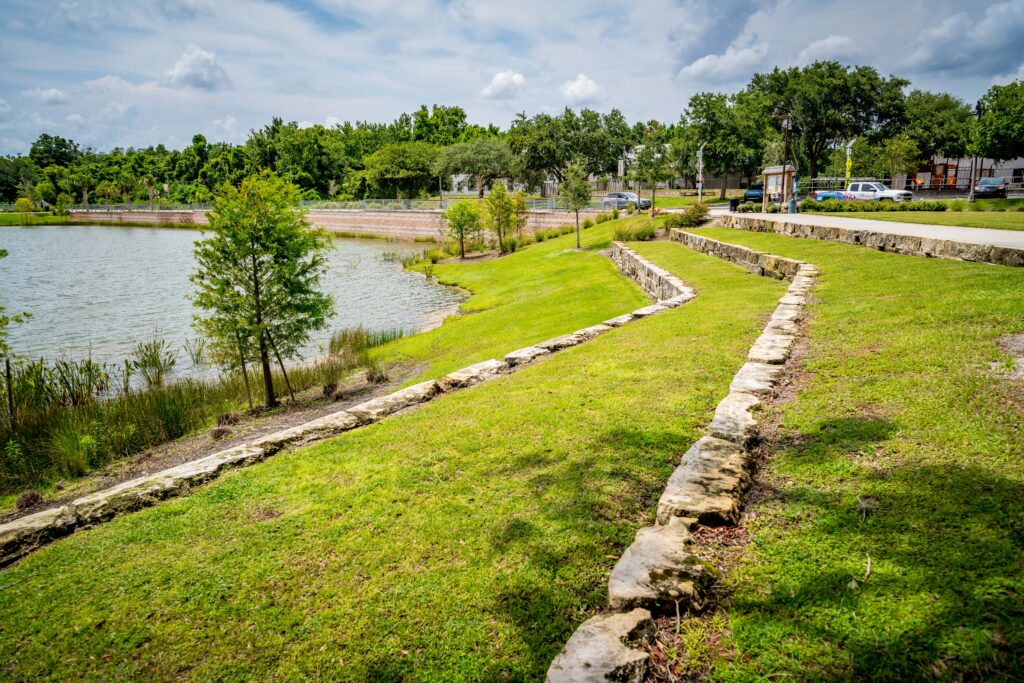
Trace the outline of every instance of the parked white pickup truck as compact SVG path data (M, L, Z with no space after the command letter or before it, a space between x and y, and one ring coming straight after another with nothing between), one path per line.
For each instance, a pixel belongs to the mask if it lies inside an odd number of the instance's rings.
M892 190L882 183L872 182L855 182L849 184L845 190L818 191L814 192L813 198L818 201L824 201L828 199L847 200L874 201L890 200L896 202L911 201L913 197L911 191L899 190Z

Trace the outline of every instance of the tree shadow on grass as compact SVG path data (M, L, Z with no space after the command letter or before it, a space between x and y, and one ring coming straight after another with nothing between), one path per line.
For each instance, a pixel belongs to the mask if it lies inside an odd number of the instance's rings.
M772 568L766 574L753 567L754 582L771 590L738 594L730 610L740 651L759 660L765 669L787 669L800 678L847 678L857 680L1020 680L1024 675L1024 486L992 469L976 465L895 464L879 470L858 469L852 476L840 475L822 486L782 486L766 493L782 501L789 516L775 519L785 525L788 517L813 520L776 533L761 547ZM795 440L791 449L774 457L826 465L888 437L893 425L878 417L832 420ZM865 579L869 555L874 569Z
M527 662L517 664L532 672L525 680L540 678L567 639L588 614L604 606L607 598L607 575L623 550L651 514L672 466L695 437L680 431L648 431L613 428L592 436L581 452L587 454L565 461L558 452L541 448L511 457L504 466L508 476L525 477L535 502L528 519L511 519L491 533L490 542L496 563L506 556L525 556L529 560L523 570L495 575L495 596L490 609L514 625L527 653ZM481 680L504 680L509 673L497 662L490 671L480 673Z

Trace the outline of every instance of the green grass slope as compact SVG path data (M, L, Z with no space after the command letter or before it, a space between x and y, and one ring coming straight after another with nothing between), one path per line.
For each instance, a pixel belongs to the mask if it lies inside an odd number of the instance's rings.
M822 272L812 311L806 382L797 395L768 416L782 426L778 442L769 445L771 461L762 473L763 489L750 507L752 540L725 583L732 596L719 617L690 633L689 651L705 652L709 641L725 643L712 660L712 680L1021 680L1024 672L1024 405L1021 386L997 377L990 364L1006 370L1008 357L996 348L1000 335L1024 332L1024 269L886 254L859 247L710 228L701 234L817 264Z
M494 382L443 397L417 410L274 458L179 498L63 539L0 574L0 661L8 679L291 680L295 679L447 681L538 680L575 626L605 603L607 574L638 528L651 521L657 498L683 450L697 438L785 286L666 242L642 246L699 291L698 298L678 309L631 324ZM473 327L437 335L420 349L400 348L412 359L421 350L433 373L451 365L460 354L473 361L625 311L638 302L634 289L612 302L599 289L620 290L622 278L591 252L566 252L571 236L492 263L441 268L444 277L475 289L482 312L452 323ZM500 292L531 288L536 280L546 290L499 310ZM607 224L587 232L588 243L606 243L613 227Z

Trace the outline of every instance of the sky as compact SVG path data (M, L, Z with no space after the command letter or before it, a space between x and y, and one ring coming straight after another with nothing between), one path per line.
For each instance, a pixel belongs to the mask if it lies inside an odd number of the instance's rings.
M691 95L706 90L729 92L742 88L753 73L826 59L865 65L910 79L916 88L948 91L973 103L992 85L1024 77L1024 0L959 2L948 0L636 0L632 2L593 0L476 0L57 0L5 0L0 33L0 154L24 154L40 132L62 135L99 150L161 143L179 149L200 132L212 141L240 142L276 115L308 125L350 120L389 121L424 104L462 105L472 122L507 127L517 113L559 112L565 107L618 108L631 120L677 121Z

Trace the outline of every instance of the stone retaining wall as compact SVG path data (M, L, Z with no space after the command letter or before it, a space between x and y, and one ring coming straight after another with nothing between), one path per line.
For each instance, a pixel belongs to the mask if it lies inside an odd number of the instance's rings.
M447 393L497 378L553 353L584 343L617 327L680 306L697 295L676 278L678 286L671 290L672 295L652 304L592 326L507 353L502 360L490 359L453 372L439 379L423 382L233 448L150 475L146 475L76 499L61 506L24 516L0 525L0 567L10 564L43 545L75 531L107 521L118 515L145 508L167 498L188 493L191 487L208 482L231 468L247 466L274 454L287 446L323 438L375 422L399 411L413 407ZM633 253L637 270L654 269L653 265Z
M616 241L612 243L610 256L612 260L623 274L636 281L644 292L656 300L669 299L683 292L686 285L681 279L673 275L666 270L650 263L624 244Z
M869 247L882 251L910 255L988 263L1016 267L1024 267L1024 250L1005 247L918 236L900 235L877 231L815 225L781 219L775 220L732 214L727 214L715 220L718 225L756 232L770 232L792 237L826 240Z
M316 210L308 212L308 219L312 224L329 232L403 239L444 240L448 234L447 223L439 211L421 210L387 211L329 211ZM207 223L205 211L113 211L92 210L87 211L72 211L71 220L96 221L107 223L140 223L156 225L177 224L202 225ZM532 211L529 215L526 228L530 232L575 224L575 213L563 211ZM594 216L596 212L581 212L580 220Z
M638 530L634 541L617 562L608 581L609 612L588 619L576 631L548 669L547 683L574 683L580 681L643 681L649 656L641 645L654 631L652 612L675 614L677 609L701 611L715 578L713 569L699 558L691 533L699 525L725 525L738 523L744 493L751 483L752 448L758 437L756 411L766 397L772 395L783 373L783 366L793 348L809 290L814 285L817 269L812 265L673 230L672 239L701 252L734 262L760 275L790 280L788 289L730 386L728 394L718 405L704 436L686 451L659 500L655 525Z

